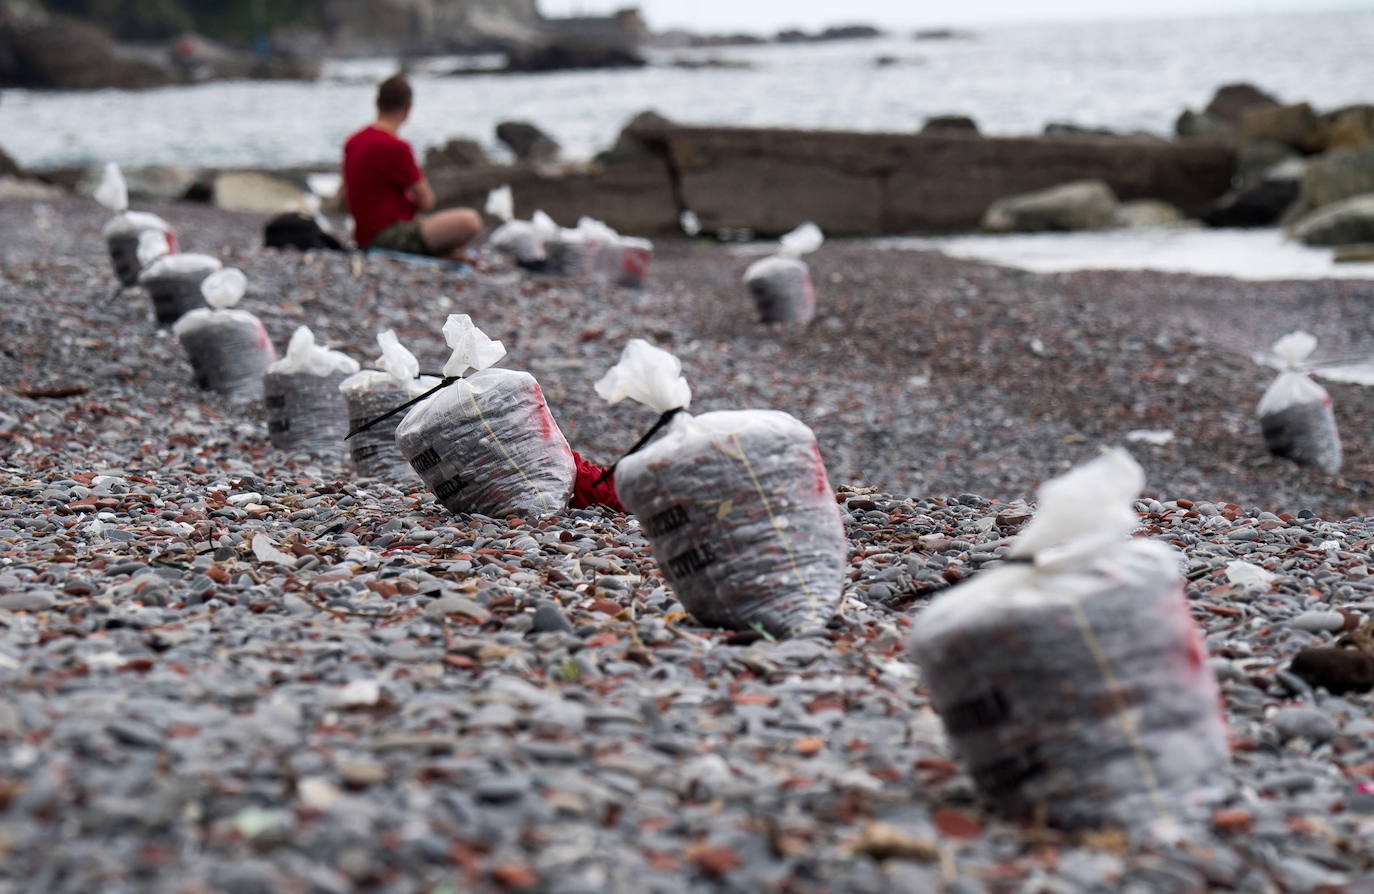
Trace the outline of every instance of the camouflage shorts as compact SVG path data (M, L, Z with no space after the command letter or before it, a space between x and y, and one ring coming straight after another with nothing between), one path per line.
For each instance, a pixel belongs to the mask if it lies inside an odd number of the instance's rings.
M417 220L399 221L390 225L378 233L367 247L425 256L433 256L432 252L424 240L421 229L421 223Z

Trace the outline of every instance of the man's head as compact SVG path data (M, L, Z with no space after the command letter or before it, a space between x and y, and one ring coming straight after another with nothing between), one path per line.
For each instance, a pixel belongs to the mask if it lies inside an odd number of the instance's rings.
M411 107L413 96L412 88L406 78L402 75L395 75L382 82L379 86L376 99L376 104L379 115L390 117L404 117L408 114Z

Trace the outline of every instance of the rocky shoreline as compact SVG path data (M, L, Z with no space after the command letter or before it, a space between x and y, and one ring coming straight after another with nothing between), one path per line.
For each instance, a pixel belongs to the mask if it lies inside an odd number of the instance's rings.
M1362 388L1330 385L1348 451L1341 477L1266 458L1252 410L1273 372L1251 361L1280 333L1306 327L1335 356L1374 350L1368 282L1254 283L1134 272L1040 276L855 242L831 242L810 258L822 310L806 330L757 326L738 277L752 257L715 244L663 240L647 291L596 290L504 272L460 277L434 267L371 258L356 276L346 256L282 254L257 248L262 218L185 204L158 206L191 250L212 252L249 273L248 300L279 346L298 323L358 358L372 358L375 332L393 326L428 366L443 360L437 329L446 312L468 312L512 350L506 365L533 371L574 448L609 462L650 422L641 409L604 407L589 388L629 337L645 336L681 355L702 409L766 406L787 410L816 429L853 546L844 606L824 637L780 642L696 626L663 585L635 520L594 509L537 521L449 517L424 490L356 480L347 466L272 451L258 409L224 406L195 391L175 339L154 330L139 292L107 304L111 279L99 232L106 213L82 199L0 202L0 295L9 336L0 363L0 635L0 836L8 846L0 883L22 890L433 891L1274 891L1369 890L1374 881L1374 699L1316 693L1287 669L1299 649L1330 642L1374 611L1371 409ZM1171 444L1128 443L1149 473L1139 532L1182 550L1190 600L1224 696L1234 758L1209 803L1148 835L1070 834L1004 822L977 800L902 649L913 617L944 589L1001 560L1039 482L1142 428L1174 431ZM1254 591L1226 576L1236 559L1267 567L1278 579ZM289 556L267 562L259 537Z

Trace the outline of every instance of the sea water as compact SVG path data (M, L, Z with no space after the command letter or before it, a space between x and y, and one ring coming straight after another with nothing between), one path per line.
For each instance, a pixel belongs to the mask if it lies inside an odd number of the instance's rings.
M1203 107L1218 85L1249 80L1285 101L1310 101L1321 110L1374 99L1374 10L1291 15L1004 26L977 31L968 39L916 41L903 34L879 40L653 52L645 69L517 75L449 75L466 60L434 60L415 71L416 107L404 134L421 150L458 136L474 139L501 156L493 131L499 121L516 118L535 122L562 143L569 158L585 158L610 145L625 120L648 108L687 123L912 132L933 114L966 114L987 134L1037 134L1051 120L1168 136L1181 109ZM330 64L320 82L227 82L141 91L47 92L8 90L0 103L0 144L26 166L98 162L260 167L335 165L343 138L370 117L375 83L395 68L391 59ZM682 57L744 63L751 67L685 70L672 63Z

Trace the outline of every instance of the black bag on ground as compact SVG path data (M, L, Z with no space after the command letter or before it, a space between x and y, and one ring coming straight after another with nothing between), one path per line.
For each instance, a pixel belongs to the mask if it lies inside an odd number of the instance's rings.
M300 212L285 212L269 220L264 229L264 246L270 248L294 248L300 250L313 250L320 249L338 251L345 251L344 247L338 239L322 228L314 217Z

